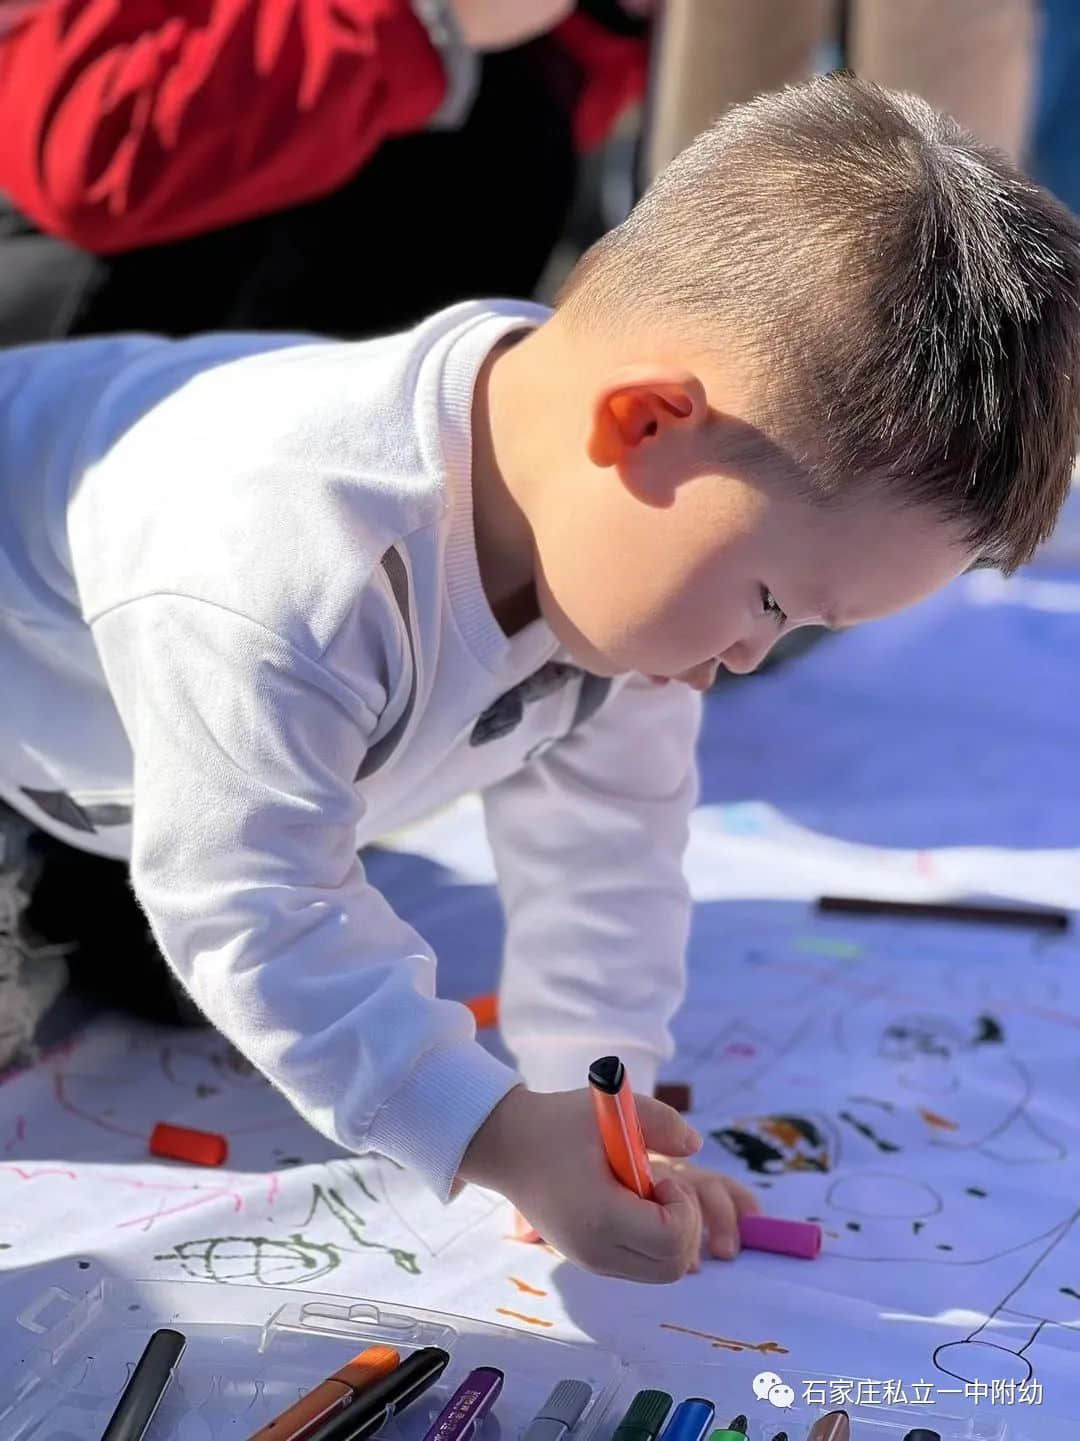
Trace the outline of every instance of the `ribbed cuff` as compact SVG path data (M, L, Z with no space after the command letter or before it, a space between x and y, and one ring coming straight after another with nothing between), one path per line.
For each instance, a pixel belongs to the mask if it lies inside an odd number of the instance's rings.
M433 1048L423 1055L403 1085L377 1112L367 1134L367 1146L421 1175L430 1188L443 1200L449 1198L465 1151L477 1130L508 1092L521 1082L521 1077L474 1042Z

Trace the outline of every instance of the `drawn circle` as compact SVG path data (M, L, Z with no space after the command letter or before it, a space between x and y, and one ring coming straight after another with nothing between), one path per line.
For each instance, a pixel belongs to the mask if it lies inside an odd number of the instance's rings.
M941 1199L929 1186L901 1175L871 1172L862 1172L837 1179L829 1188L826 1198L829 1205L839 1212L863 1217L883 1219L922 1219L939 1213L944 1208Z
M1027 1357L990 1342L970 1339L945 1343L935 1349L933 1356L934 1365L946 1375L964 1383L1004 1381L1024 1384L1032 1378L1034 1369ZM963 1370L950 1369L959 1365Z

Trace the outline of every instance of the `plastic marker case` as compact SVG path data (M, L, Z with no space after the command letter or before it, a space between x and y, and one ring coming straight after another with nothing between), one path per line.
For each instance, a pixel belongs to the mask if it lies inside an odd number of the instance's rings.
M557 1340L526 1331L393 1304L273 1287L196 1282L126 1281L104 1278L81 1297L53 1286L7 1324L9 1345L20 1334L25 1341L21 1357L0 1379L0 1438L4 1441L97 1441L151 1333L160 1326L178 1330L187 1338L186 1350L158 1410L147 1441L243 1441L364 1348L376 1344L392 1346L404 1357L423 1346L440 1346L452 1357L438 1384L378 1433L386 1441L419 1441L471 1369L494 1366L506 1373L502 1392L474 1441L518 1441L562 1380L585 1381L593 1396L566 1441L609 1441L638 1391L663 1390L678 1401L703 1396L714 1402L718 1422L743 1412L749 1418L747 1441L768 1441L781 1429L794 1441L804 1441L814 1420L838 1404L805 1405L806 1383L838 1379L803 1375L784 1365L784 1356L722 1357L703 1345L701 1360L627 1362L594 1344ZM1056 1421L1040 1407L984 1408L960 1396L939 1398L933 1406L848 1405L854 1441L900 1441L916 1427L932 1426L944 1441L1032 1441L1076 1435L1076 1425ZM764 1370L777 1372L796 1391L795 1405L782 1411L755 1397L752 1377Z

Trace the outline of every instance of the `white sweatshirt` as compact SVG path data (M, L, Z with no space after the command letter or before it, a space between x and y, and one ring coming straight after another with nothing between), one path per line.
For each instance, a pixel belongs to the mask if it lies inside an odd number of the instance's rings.
M470 412L477 370L498 339L546 318L533 305L468 303L438 315L411 332L362 345L243 334L170 342L139 335L0 351L0 796L42 827L85 850L130 859L134 886L161 949L208 1016L324 1135L355 1151L375 1150L419 1171L446 1196L469 1138L520 1077L538 1089L578 1088L597 1053L621 1053L639 1090L651 1089L681 991L690 902L680 866L694 794L698 698L684 686L583 675L540 620L508 639L493 617L480 582L470 501ZM466 1008L434 997L434 955L366 879L356 848L462 794L482 790L507 923L500 1019L521 1076L482 1049Z

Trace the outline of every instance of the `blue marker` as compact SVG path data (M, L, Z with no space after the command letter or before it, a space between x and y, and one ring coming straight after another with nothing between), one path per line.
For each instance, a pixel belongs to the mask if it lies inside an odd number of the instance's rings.
M682 1402L678 1405L662 1435L661 1441L703 1441L714 1419L715 1409L710 1401L700 1398L692 1398Z

